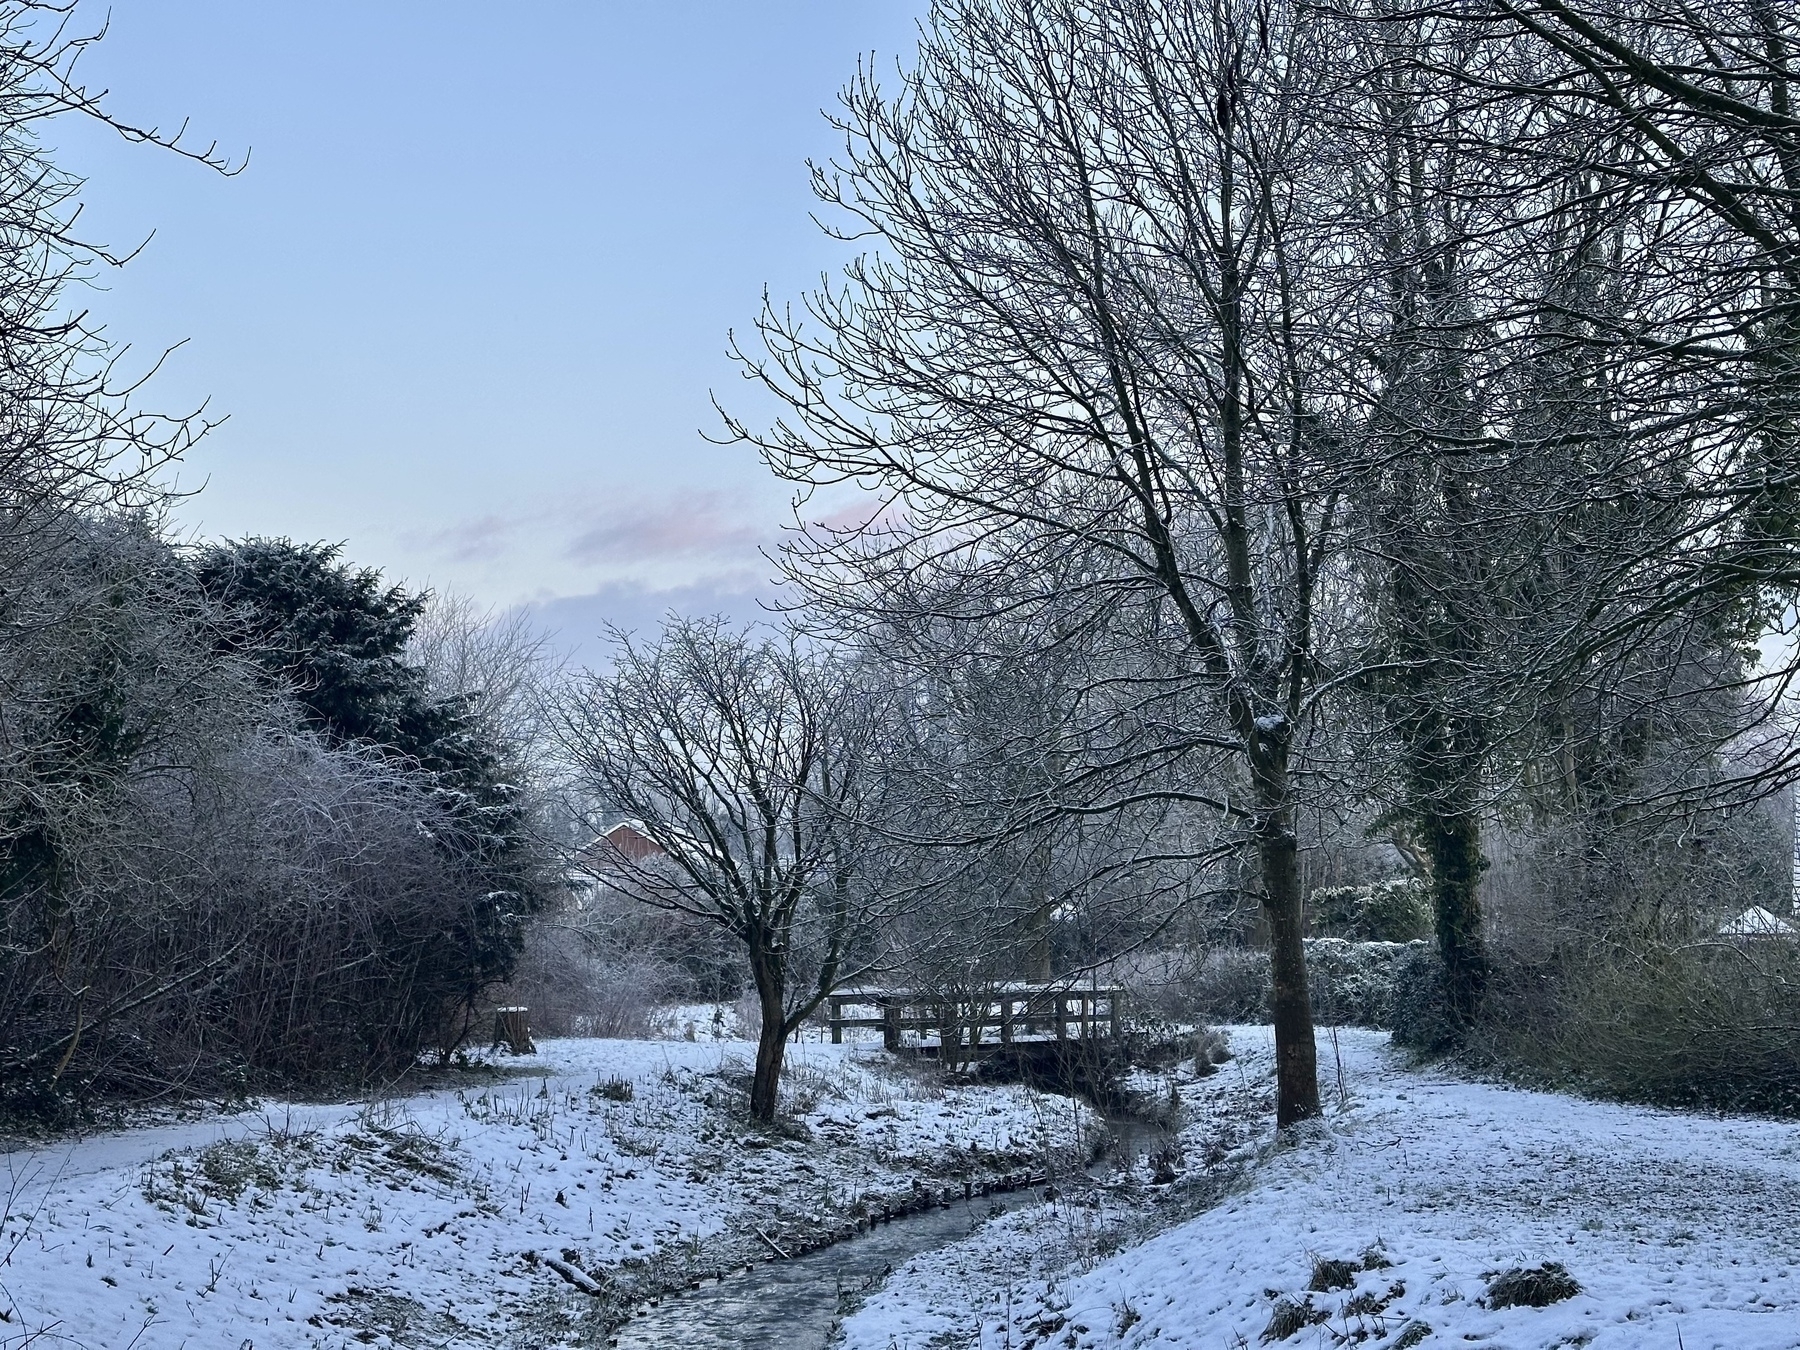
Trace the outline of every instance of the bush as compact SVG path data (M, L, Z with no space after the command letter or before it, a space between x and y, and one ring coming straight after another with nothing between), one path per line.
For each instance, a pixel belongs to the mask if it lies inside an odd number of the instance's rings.
M1460 1033L1450 1011L1445 971L1441 957L1433 946L1424 942L1410 944L1394 969L1391 1023L1395 1043L1428 1054L1440 1053L1456 1044Z
M689 980L680 968L654 951L630 951L578 922L581 913L548 915L530 929L515 976L503 992L505 1000L530 1007L532 1028L537 1035L641 1039L652 1036L652 1014L659 1005L689 992Z
M1620 1099L1672 1106L1793 1113L1800 1110L1800 943L1776 939L1684 942L1638 936L1585 948L1566 947L1528 963L1501 949L1474 1048L1510 1071Z
M1347 1025L1387 1029L1396 1025L1395 990L1401 967L1427 949L1426 943L1354 942L1331 938L1306 940L1309 971L1309 989L1315 1020L1321 1025ZM1225 948L1210 955L1196 979L1194 1005L1197 1016L1212 1022L1250 1022L1267 1020L1270 991L1269 959L1266 952Z
M401 1074L428 1048L454 1048L486 981L483 952L514 941L491 878L436 847L436 803L406 772L371 751L326 748L309 735L268 735L125 784L87 812L56 883L14 890L0 912L0 1109L50 1120L79 1098L151 1096L181 1089L236 1096L252 1090L331 1087ZM60 937L71 968L90 972L83 990L58 979L40 938L46 913L61 915Z
M1427 938L1433 930L1433 909L1425 882L1409 877L1359 885L1314 889L1308 899L1314 924L1323 934L1356 942L1404 943Z
M1328 937L1306 941L1310 990L1315 1020L1322 1024L1390 1028L1396 1025L1394 1006L1398 971L1425 943L1351 942Z
M1259 1022L1267 1019L1270 988L1269 961L1265 952L1226 947L1209 954L1195 977L1192 1002L1192 1012L1202 1020L1221 1023Z

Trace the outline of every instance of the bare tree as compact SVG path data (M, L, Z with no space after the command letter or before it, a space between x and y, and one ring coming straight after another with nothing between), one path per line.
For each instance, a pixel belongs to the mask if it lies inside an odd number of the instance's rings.
M161 417L135 402L148 376L127 377L118 367L116 354L82 312L68 307L73 283L128 260L78 231L81 180L55 164L43 143L43 130L61 116L94 120L128 139L175 151L227 173L236 171L211 148L194 152L174 137L118 119L76 76L79 57L101 37L76 28L75 6L62 0L7 0L0 4L0 652L11 641L33 642L56 617L42 601L40 575L68 577L52 556L64 545L80 550L84 515L98 509L152 509L168 496L160 475L208 429L202 416Z
M523 754L539 737L542 700L556 665L549 638L535 626L525 609L498 611L455 592L433 591L406 647L408 660L422 671L434 697L461 701L497 741Z
M891 807L885 832L914 851L909 870L919 882L905 922L903 958L927 980L965 974L980 979L1076 980L1126 949L1161 940L1181 906L1240 862L1242 832L1219 829L1215 812L1180 800L1221 766L1182 750L1178 729L1208 720L1177 693L1187 681L1157 667L1154 637L1081 597L1080 559L1052 573L1022 576L981 568L962 573L940 564L862 594L863 612L840 619L904 712L887 765ZM1228 766L1212 786L1222 798L1240 786Z
M809 297L804 318L771 304L758 323L758 349L740 348L747 374L782 399L789 415L768 431L727 419L784 476L815 489L850 481L879 492L882 525L850 536L812 528L790 552L795 577L824 603L850 608L869 577L951 557L1021 574L1079 555L1078 594L1094 605L1137 612L1162 646L1162 679L1184 684L1200 720L1180 729L1186 752L1236 764L1243 792L1218 765L1189 775L1182 793L1238 822L1256 858L1272 948L1282 1124L1318 1113L1315 1054L1305 975L1295 816L1297 751L1321 685L1321 620L1353 452L1341 384L1361 378L1365 358L1340 339L1357 278L1342 269L1332 209L1348 196L1320 98L1337 53L1323 19L1281 5L1167 0L950 0L933 8L917 61L893 99L866 73L844 95L845 158L814 173L818 195L852 220L843 235L872 241L838 286Z
M882 720L865 690L839 661L803 650L792 634L768 636L732 631L718 619L670 622L657 642L645 646L619 633L612 671L578 679L558 711L560 745L586 795L607 812L628 818L655 848L594 847L609 884L628 898L717 925L742 944L763 1017L750 1102L756 1120L773 1119L785 1041L834 989L865 974L882 955L877 931L884 917L877 844L869 823L879 814L876 764Z
M1784 556L1768 435L1780 421L1767 380L1746 377L1747 364L1779 358L1754 299L1762 274L1704 182L1684 175L1680 138L1767 206L1756 180L1773 162L1753 138L1722 138L1664 95L1624 86L1647 75L1607 44L1647 41L1669 61L1683 50L1715 76L1730 47L1702 53L1698 9L1655 5L1588 6L1585 19L1563 5L1406 5L1360 4L1343 32L1358 48L1336 106L1357 209L1345 222L1361 264L1382 279L1381 300L1358 315L1376 366L1360 423L1372 453L1351 536L1367 643L1356 682L1377 697L1387 814L1419 845L1432 877L1451 1011L1464 1026L1474 1017L1487 967L1479 899L1483 820L1500 802L1545 801L1544 782L1558 781L1564 801L1611 793L1717 793L1729 777L1708 771L1623 777L1600 771L1608 738L1640 716L1665 718L1672 739L1718 751L1769 716L1781 679L1758 683L1725 649L1754 641L1792 554ZM1600 22L1584 57L1549 29ZM1764 726L1762 766L1780 759L1773 727Z

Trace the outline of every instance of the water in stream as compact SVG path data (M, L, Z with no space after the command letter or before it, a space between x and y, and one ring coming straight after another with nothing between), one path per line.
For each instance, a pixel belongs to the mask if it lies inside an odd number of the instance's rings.
M816 1350L826 1345L841 1310L841 1295L874 1286L913 1255L963 1239L1008 1196L957 1203L899 1219L851 1239L787 1261L772 1261L645 1310L623 1328L615 1344L623 1350Z
M615 1344L625 1350L823 1350L843 1309L841 1296L874 1287L912 1256L961 1240L1000 1207L1033 1202L1036 1197L1028 1192L958 1203L900 1218L852 1239L790 1260L766 1263L643 1311L622 1329ZM1162 1127L1126 1117L1109 1119L1116 1145L1089 1171L1096 1175L1131 1166L1167 1141Z

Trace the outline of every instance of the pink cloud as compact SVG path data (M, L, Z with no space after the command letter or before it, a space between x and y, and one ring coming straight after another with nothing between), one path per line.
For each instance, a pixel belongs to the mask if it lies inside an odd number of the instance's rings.
M905 513L897 503L881 501L866 497L848 503L813 519L809 523L831 533L859 533L865 531L887 532L901 526L906 519Z
M770 530L734 514L721 494L706 492L675 498L659 503L637 502L610 507L568 544L567 555L577 560L592 563L618 563L677 557L746 555L770 537Z

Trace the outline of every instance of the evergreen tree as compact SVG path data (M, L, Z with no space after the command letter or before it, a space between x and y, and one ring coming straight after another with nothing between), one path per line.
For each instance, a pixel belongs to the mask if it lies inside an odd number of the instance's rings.
M339 561L340 547L326 544L298 544L286 539L251 538L212 545L199 554L193 567L202 589L221 606L220 646L251 657L272 680L292 690L314 728L334 743L357 741L388 746L409 755L422 747L403 742L402 724L419 733L417 706L428 700L420 672L404 663L403 652L428 598L397 585L383 587L380 573Z
M471 694L435 697L423 671L405 659L405 649L430 596L385 583L379 572L341 561L339 546L249 537L206 547L192 565L202 590L219 606L218 641L220 648L252 659L272 685L292 691L309 726L330 744L369 744L405 763L425 781L451 828L438 833L438 844L471 873L477 896L434 943L443 956L432 984L456 985L472 1001L485 985L509 977L522 937L522 919L542 903L524 804L507 768L508 752L473 713Z

